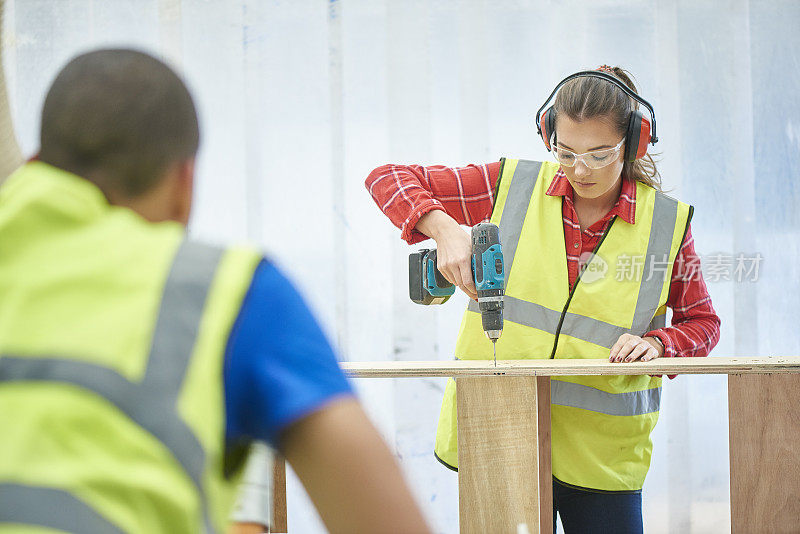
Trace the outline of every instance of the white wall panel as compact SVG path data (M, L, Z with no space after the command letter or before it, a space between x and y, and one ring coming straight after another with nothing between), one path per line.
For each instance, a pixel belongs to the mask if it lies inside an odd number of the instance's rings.
M369 171L386 162L459 165L495 161L501 157L549 158L535 132L534 114L555 83L569 73L605 63L627 67L636 77L642 92L656 107L664 188L696 208L693 224L696 246L708 270L713 253L763 255L758 281L706 280L723 327L716 355L796 354L800 339L791 310L800 299L800 101L794 96L800 81L800 5L790 0L713 3L619 0L560 2L513 1L273 0L6 0L4 58L14 119L24 153L36 152L39 113L48 83L70 57L91 47L128 45L148 50L181 69L196 99L203 132L191 234L214 242L251 241L266 249L287 270L311 302L326 330L348 360L451 359L465 298L458 295L444 306L427 308L412 304L407 297L407 247L362 186ZM726 382L723 377L684 377L665 382L661 422L654 433L655 453L643 496L646 532L724 532L729 528ZM436 532L456 532L458 520L456 476L439 465L430 454L444 381L437 379L361 380L356 385L370 415L397 456ZM318 532L323 529L295 477L289 476L290 525L295 532Z

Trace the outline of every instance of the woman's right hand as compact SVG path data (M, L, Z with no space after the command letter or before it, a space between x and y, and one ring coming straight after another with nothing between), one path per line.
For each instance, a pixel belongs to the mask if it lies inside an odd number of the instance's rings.
M437 268L447 280L461 289L472 299L478 299L472 274L471 261L472 250L471 237L455 220L442 210L433 210L421 217L417 224L416 229L435 240L437 245Z

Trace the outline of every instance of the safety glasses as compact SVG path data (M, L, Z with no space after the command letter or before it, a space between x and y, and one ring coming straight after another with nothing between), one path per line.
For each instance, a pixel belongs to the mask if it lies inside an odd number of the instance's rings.
M579 160L583 162L585 166L591 169L600 169L614 162L619 154L625 139L623 139L614 147L577 154L566 149L557 147L556 144L551 144L553 153L556 159L562 166L569 167L574 167Z

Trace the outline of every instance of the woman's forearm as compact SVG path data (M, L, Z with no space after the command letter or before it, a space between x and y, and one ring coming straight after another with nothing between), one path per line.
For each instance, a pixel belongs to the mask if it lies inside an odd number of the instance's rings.
M488 218L491 213L494 201L494 188L499 175L500 162L481 165L473 165L457 168L441 166L398 165L390 164L378 167L371 172L365 181L365 185L378 207L402 232L402 238L412 244L430 237L419 225L420 219L435 211L440 211L450 216L456 223L471 226Z

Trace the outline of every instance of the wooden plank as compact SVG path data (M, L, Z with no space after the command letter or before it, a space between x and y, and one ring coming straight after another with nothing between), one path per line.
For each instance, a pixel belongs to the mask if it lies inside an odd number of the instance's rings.
M350 376L368 378L439 376L444 377L491 376L495 375L518 376L614 375L669 374L701 374L800 373L800 356L776 356L772 357L732 358L713 357L697 358L660 358L647 362L611 363L604 359L578 359L498 360L496 368L491 360L415 361L341 362L342 369Z
M539 458L538 464L539 472L539 502L540 532L546 533L551 531L553 522L553 508L551 452L551 435L550 406L551 397L550 386L550 377L537 377L538 446Z
M537 395L537 382L535 377L470 377L457 379L457 393L459 484L459 519L461 533L518 532L518 525L525 524L530 533L539 533L539 505Z
M731 501L731 522L733 534L757 532L797 532L800 527L800 455L797 450L800 443L800 376L787 374L757 374L753 375L732 375L728 376Z
M273 485L272 492L273 496L272 515L272 524L270 528L270 532L275 533L288 533L287 509L286 486L286 468L285 459L280 455L276 453L274 458L273 467Z
M234 522L229 526L227 530L227 534L263 534L265 531L265 527L263 524L250 522Z

